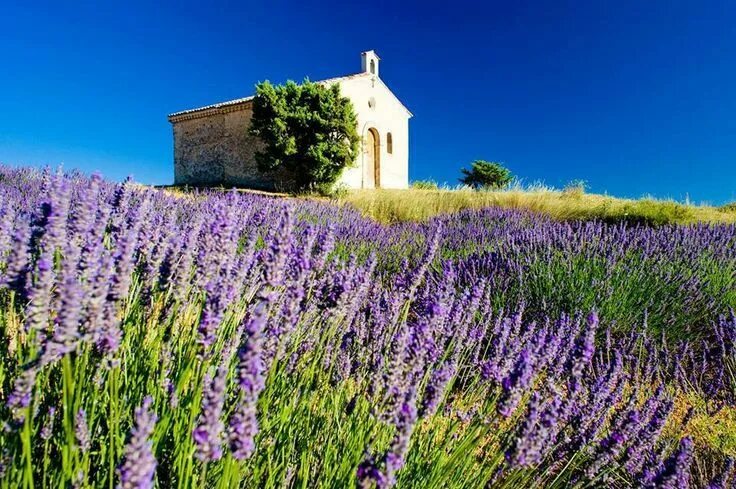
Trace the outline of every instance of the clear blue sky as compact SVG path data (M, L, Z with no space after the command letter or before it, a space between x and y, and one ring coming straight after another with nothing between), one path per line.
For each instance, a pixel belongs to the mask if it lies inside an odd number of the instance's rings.
M146 183L169 183L173 180L172 133L165 116L170 112L248 95L258 80L321 79L358 71L361 50L375 49L382 58L381 76L416 116L411 120L410 178L455 182L460 167L477 158L502 161L527 182L539 180L558 187L573 179L587 179L593 191L636 197L644 194L717 203L736 200L736 2L644 1L511 2L386 2L378 1L321 3L268 1L255 2L72 2L60 3L12 2L4 4L0 26L0 163L59 165L120 179L129 174Z

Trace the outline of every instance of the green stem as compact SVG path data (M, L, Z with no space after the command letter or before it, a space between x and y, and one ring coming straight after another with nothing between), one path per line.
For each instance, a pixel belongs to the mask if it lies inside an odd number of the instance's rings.
M72 458L75 444L74 435L74 407L73 400L74 384L72 370L71 360L67 354L62 360L62 370L63 410L63 422L66 441L62 448L62 478L61 485L65 486L67 481L72 481L74 476L72 464Z
M29 406L26 410L22 436L23 454L25 462L24 473L24 487L29 488L34 488L33 477L32 455L31 440L31 418L32 414Z
M45 489L47 488L47 477L49 462L49 441L45 439L44 448L44 458L43 465L42 484L42 488Z
M206 480L207 482L207 473L208 463L204 462L201 476L200 485L201 489L207 489Z
M108 485L109 489L113 489L115 481L115 469L117 450L116 430L118 426L117 413L117 401L118 397L117 378L117 366L111 370L109 384L109 396L110 400L109 409L109 437L108 456L109 483Z

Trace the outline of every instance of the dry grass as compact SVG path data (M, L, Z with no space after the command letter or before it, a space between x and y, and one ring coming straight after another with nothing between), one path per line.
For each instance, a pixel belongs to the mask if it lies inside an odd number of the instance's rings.
M729 206L718 207L683 204L674 201L649 198L637 199L623 199L594 194L587 194L577 188L560 191L543 188L530 190L518 189L495 191L475 191L468 189L451 189L369 190L350 191L339 199L355 206L368 216L386 223L424 220L440 214L487 207L522 208L544 213L561 220L586 219L599 219L610 222L631 222L657 225L671 223L685 224L699 222L726 223L736 223L736 209Z

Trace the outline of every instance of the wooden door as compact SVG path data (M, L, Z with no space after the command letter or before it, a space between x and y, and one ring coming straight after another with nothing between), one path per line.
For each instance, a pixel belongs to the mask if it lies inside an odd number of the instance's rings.
M365 153L363 169L363 188L375 188L376 186L375 178L376 166L376 139L373 129L368 130L365 138L364 149Z

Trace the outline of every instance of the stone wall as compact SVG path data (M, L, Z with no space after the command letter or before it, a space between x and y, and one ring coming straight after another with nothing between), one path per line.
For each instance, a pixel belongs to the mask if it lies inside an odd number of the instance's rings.
M255 159L255 154L262 144L259 139L249 134L252 111L250 104L211 112L205 115L193 114L172 120L174 136L175 185L207 186L212 185L237 186L274 190L282 190L288 183L288 179L284 174L264 173L259 171Z

